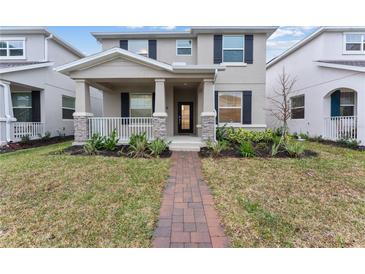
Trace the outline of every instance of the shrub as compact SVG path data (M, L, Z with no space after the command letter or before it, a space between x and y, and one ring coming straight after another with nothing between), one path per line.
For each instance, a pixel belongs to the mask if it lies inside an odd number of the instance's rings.
M257 143L262 142L268 142L266 143L272 142L275 135L274 134L270 129L263 131L249 131L245 129L241 128L235 129L229 128L231 129L227 129L227 139L232 143L240 144L248 141Z
M222 127L217 127L216 132L216 137L217 141L220 141L227 140L227 131L226 124Z
M212 151L212 155L215 157L219 156L221 152L227 149L228 149L229 146L228 141L224 140L216 141L218 142L213 142L210 140L208 140L207 143L207 148L211 150Z
M45 141L49 139L50 139L51 133L50 131L46 131L42 137L42 134L38 134L38 136L41 140Z
M322 135L318 135L320 136L314 136L310 138L308 138L310 141L319 142L323 141L323 139Z
M20 143L25 144L29 143L30 141L30 136L29 135L25 135L21 137L21 139Z
M242 142L239 147L239 152L241 156L246 157L254 157L255 155L254 147L250 141L244 141L246 142Z
M148 142L145 131L144 133L140 134L134 134L130 137L129 146L129 150L130 150L128 154L133 157L146 157L148 154L146 152L148 148Z
M285 148L288 153L290 157L299 157L303 155L305 149L303 144L298 142L289 142L285 144Z
M148 145L148 149L150 150L150 154L153 156L158 157L168 148L168 143L163 140L163 139L158 138L154 140Z
M86 154L91 155L95 155L97 152L97 150L94 143L88 142L91 140L87 141L85 145L84 144L83 148Z
M279 151L282 146L283 142L283 137L281 136L275 136L273 139L273 144L271 148L271 156L275 156L277 155Z
M129 140L129 144L130 146L134 146L140 141L148 143L147 137L146 136L146 132L144 132L140 134L132 134Z
M308 135L304 133L300 133L299 136L301 139L308 139Z
M358 141L355 139L345 138L343 138L337 141L337 142L346 146L350 148L356 148L360 145L360 141Z
M117 139L117 133L116 129L114 129L109 137L105 138L104 141L103 148L107 150L112 151L116 150L119 139L118 137Z
M98 150L100 150L104 149L104 140L106 139L99 134L96 133L92 135L92 136L86 143L83 148L84 148L84 150L87 154L92 155L96 154Z

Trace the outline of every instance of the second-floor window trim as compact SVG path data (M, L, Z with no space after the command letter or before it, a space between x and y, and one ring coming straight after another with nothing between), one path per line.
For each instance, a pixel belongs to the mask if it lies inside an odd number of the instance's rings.
M0 40L0 59L25 59L25 38L23 37L1 37Z
M179 56L191 56L192 54L192 40L190 39L180 39L176 40L176 55Z
M348 32L350 33L344 33L344 53L349 54L365 54L365 33L357 33L351 32L353 33Z
M144 39L131 39L133 40L128 40L128 50L136 54L137 54L141 55L145 57L149 57L149 41Z
M244 57L244 39L245 41L244 35L223 35L222 48L222 59L223 63L243 63L245 62Z

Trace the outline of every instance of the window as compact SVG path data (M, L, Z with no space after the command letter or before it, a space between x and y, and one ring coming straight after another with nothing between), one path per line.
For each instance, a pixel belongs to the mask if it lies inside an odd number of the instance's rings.
M304 119L305 107L305 96L303 95L299 95L301 96L296 96L291 98L291 119Z
M340 95L340 115L343 116L354 116L355 100L354 92L341 92Z
M242 92L219 92L218 95L218 122L221 123L242 123Z
M244 62L244 36L235 36L232 35L228 36L223 36L223 62Z
M133 117L151 117L152 115L152 94L130 94L130 116Z
M73 114L75 111L75 98L73 97L66 96L62 96L62 119L73 119Z
M177 40L176 43L176 51L177 55L192 55L192 40Z
M350 53L365 53L365 34L357 33L355 34L345 34L345 52Z
M24 51L24 47L25 41L23 38L16 38L6 39L2 38L1 40L0 38L0 58L9 59L20 59L25 57Z
M14 116L17 120L19 122L31 122L32 120L32 94L29 92L15 92L17 93L12 93L12 99Z
M132 52L143 56L148 57L148 40L129 40L128 43L128 50Z

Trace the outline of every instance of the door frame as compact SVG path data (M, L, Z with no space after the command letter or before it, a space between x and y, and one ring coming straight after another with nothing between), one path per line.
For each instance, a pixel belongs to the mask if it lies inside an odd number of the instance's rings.
M193 120L194 115L194 111L193 106L194 108L194 102L190 101L186 102L186 101L182 102L177 102L178 111L177 120L178 125L177 128L178 134L193 134L194 130L194 118ZM181 128L181 106L183 105L190 105L190 128L186 130Z

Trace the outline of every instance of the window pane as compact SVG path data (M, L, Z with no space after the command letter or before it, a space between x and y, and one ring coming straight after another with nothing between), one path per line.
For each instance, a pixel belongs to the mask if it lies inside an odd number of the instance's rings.
M186 47L184 48L188 47L191 47L192 41L190 40L177 40L177 47Z
M21 48L22 50L23 46L23 41L8 41L9 47L10 48L19 48L17 49Z
M341 105L348 104L354 104L354 93L352 92L341 92L340 95L340 103Z
M62 107L70 108L75 109L75 98L66 96L62 96Z
M233 109L227 108L220 108L219 111L219 122L222 123L241 123L241 108L231 108Z
M31 93L12 93L12 99L13 107L31 107L32 105L31 97Z
M1 49L0 50L0 56L7 56L7 50Z
M242 93L240 92L220 92L219 95L219 107L241 107L241 99Z
M349 51L360 51L361 49L361 43L357 44L351 43L347 43L346 46L346 50Z
M304 108L299 108L297 109L292 109L291 112L291 118L294 119L304 119Z
M223 62L243 62L243 51L241 50L224 50L223 58Z
M148 56L148 40L129 40L128 43L128 50L137 54L143 55L144 56Z
M243 42L244 44L243 36L224 36L223 39L223 47L224 49L233 48L243 48Z
M353 42L359 42L360 44L362 35L360 34L347 34L346 37L346 42L350 43Z
M152 110L150 109L131 109L131 117L151 117L152 115Z
M4 41L0 41L0 48L7 48L7 43Z
M152 94L130 94L130 102L131 116L134 117L148 117L152 116Z
M23 56L23 49L10 49L10 56Z
M178 55L191 55L191 48L178 48L177 51Z
M341 106L340 109L340 115L343 116L354 116L354 107L352 106Z
M74 110L70 109L64 109L63 107L62 112L62 119L73 119L73 116Z
M32 122L32 109L30 108L13 108L14 117L17 119L17 122Z
M291 104L292 108L300 107L304 107L304 96L298 96L296 97L292 97L291 100Z

